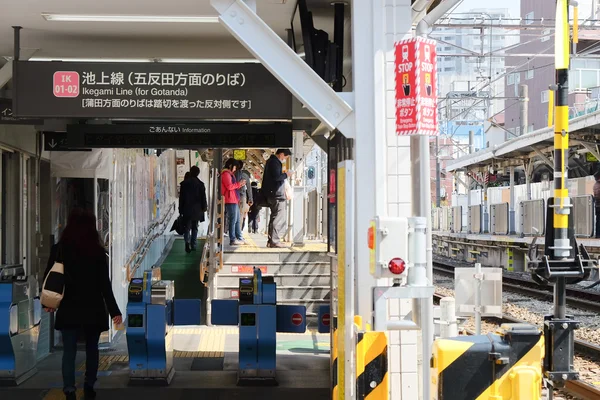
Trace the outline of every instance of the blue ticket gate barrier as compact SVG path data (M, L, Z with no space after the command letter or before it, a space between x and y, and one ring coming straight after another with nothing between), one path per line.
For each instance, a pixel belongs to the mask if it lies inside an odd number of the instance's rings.
M199 325L201 321L201 305L199 299L175 299L175 290L173 281L162 280L159 267L144 272L142 278L135 278L130 281L128 292L127 319L127 330L126 335L129 355L130 383L169 385L175 373L174 358L173 327L177 325Z
M272 277L263 277L260 270L255 267L253 277L240 278L239 287L239 300L212 300L212 325L239 325L239 350L238 385L257 383L271 385L277 385L276 374L276 332L301 333L306 332L306 307L293 305L276 305L276 285Z
M41 317L41 307L38 283L34 276L26 276L22 267L16 269L11 267L0 268L0 386L16 386L31 376L36 373L37 349Z
M174 286L173 282L160 280L153 277L153 270L145 271L142 278L135 278L131 280L128 291L127 320L127 330L126 334L129 356L130 382L134 383L138 382L164 384L169 384L175 373L173 366L173 308Z

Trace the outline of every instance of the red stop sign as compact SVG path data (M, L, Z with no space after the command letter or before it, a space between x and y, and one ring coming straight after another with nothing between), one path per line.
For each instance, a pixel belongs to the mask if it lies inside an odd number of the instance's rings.
M323 325L325 326L329 326L330 324L330 315L329 313L325 313L324 315L323 313L321 320Z
M296 313L292 315L292 323L297 326L299 326L302 324L303 320L302 314Z

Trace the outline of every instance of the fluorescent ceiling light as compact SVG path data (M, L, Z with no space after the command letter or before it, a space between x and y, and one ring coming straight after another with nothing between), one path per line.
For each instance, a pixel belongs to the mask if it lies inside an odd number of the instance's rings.
M171 16L117 15L84 15L62 14L42 13L42 17L48 21L79 22L130 22L163 23L218 23L220 19L216 16Z
M253 59L168 59L152 58L126 59L104 58L74 58L52 57L33 57L28 61L52 61L75 62L107 62L116 63L120 62L125 63L149 63L153 62L158 63L189 63L193 64L208 63L259 63L259 60Z
M171 63L259 63L260 61L256 59L170 59L167 58L163 59L159 59L158 62Z
M107 59L99 58L95 59L89 58L73 58L51 57L33 57L28 61L53 61L76 62L116 62L131 63L135 62L138 63L151 62L151 59L119 59L105 58Z

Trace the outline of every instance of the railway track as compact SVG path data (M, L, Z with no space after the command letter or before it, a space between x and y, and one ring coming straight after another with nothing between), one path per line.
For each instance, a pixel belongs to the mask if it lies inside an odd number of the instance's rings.
M532 297L548 301L552 301L553 293L553 287L548 285L542 286L533 281L533 280L507 274L503 274L503 286L511 291L521 293L526 295ZM600 312L600 292L578 289L571 287L567 287L567 305L573 307L591 311ZM454 276L454 270L457 266L450 264L446 264L436 260L433 266L434 271L438 273L450 276Z
M569 394L581 400L600 400L600 388L580 380L567 382L564 388L560 388L559 390ZM585 356L600 362L600 346L584 341L575 338L575 353L580 356ZM498 326L504 323L530 323L510 316L504 316L501 318L484 317L483 320ZM434 296L434 302L439 303L439 300L445 296L435 293ZM472 335L474 332L467 330L467 334Z

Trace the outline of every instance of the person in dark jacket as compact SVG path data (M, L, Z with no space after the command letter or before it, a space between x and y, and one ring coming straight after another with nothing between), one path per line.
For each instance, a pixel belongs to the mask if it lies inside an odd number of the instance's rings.
M122 325L122 316L114 296L109 275L108 257L97 230L95 216L88 211L76 208L70 215L67 224L59 242L52 247L44 277L48 274L56 261L64 263L65 285L64 296L56 314L55 329L61 331L64 348L62 360L63 390L67 400L76 400L75 373L75 365L77 349L77 341L80 336L85 337L86 347L86 370L84 384L85 400L95 399L94 385L96 381L99 361L98 341L101 333L109 329L109 313L115 325ZM48 313L56 310L44 307Z
M258 203L253 202L250 208L248 215L248 229L249 233L257 233L258 229L258 221L259 213L261 208ZM251 182L251 191L253 195L253 199L258 197L258 191L257 182Z
M286 247L280 241L286 230L287 215L286 210L287 206L287 202L285 194L285 180L292 176L290 171L283 172L282 164L291 154L290 149L278 149L267 161L265 167L262 184L261 191L266 198L269 207L271 211L268 230L268 238L267 247L276 248Z
M185 242L185 251L189 253L196 250L197 243L198 223L204 222L207 209L207 200L205 186L203 182L198 178L200 171L197 166L192 166L190 170L190 177L182 182L179 200L179 212L183 217L185 224L184 238Z

